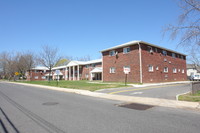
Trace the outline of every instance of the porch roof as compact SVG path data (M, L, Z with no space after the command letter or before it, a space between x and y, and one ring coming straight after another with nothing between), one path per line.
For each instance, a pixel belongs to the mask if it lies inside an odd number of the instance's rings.
M98 67L94 68L91 72L92 73L102 73L102 67Z

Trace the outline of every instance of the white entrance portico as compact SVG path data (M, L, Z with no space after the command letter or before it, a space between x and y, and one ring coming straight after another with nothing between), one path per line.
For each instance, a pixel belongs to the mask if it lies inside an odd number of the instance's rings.
M71 61L67 66L68 74L67 72L68 77L67 75L69 81L70 80L80 80L80 70L82 67L80 66L84 64L84 62L80 61Z

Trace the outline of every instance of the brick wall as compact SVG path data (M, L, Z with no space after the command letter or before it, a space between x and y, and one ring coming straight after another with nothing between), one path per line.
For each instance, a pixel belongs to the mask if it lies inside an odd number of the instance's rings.
M152 47L153 51L153 53L150 53L148 50L148 46L146 45L141 45L142 50L142 54L143 76L143 82L147 83L152 82L160 82L179 81L183 81L187 79L186 72L186 58L184 55L182 60L180 54L176 54L176 58L172 57L172 52L168 51L167 50L167 54L165 57L162 53L162 49L156 48L155 50L155 47ZM153 66L153 72L149 72L148 66L151 65ZM168 67L168 72L164 72L164 67ZM173 68L176 68L176 73L173 73ZM156 67L158 68L156 71ZM181 72L184 71L184 73Z
M130 46L131 51L129 53L125 54L123 52L123 48L116 49L117 53L118 52L117 56L110 56L108 51L102 53L103 55L103 81L113 81L124 82L125 78L125 75L123 71L123 67L126 66L130 66L130 72L127 76L127 81L130 82L139 82L139 60L138 45L133 45L135 46ZM111 67L115 67L116 71L115 73L110 73L110 69Z
M141 44L141 46L142 52L141 50L142 58L142 69L143 83L159 82L180 81L186 80L186 57L182 55L184 59L181 59L181 55L177 54L175 58L172 57L172 52L167 51L167 55L165 57L162 53L162 49L157 48L153 47L153 53L148 52L149 48L147 44ZM126 66L130 66L131 71L128 75L128 79L127 80L128 82L139 83L140 81L140 74L139 53L139 46L137 45L134 45L130 46L131 50L129 53L125 54L123 52L123 48L119 48L114 50L118 52L117 56L111 56L109 55L109 51L106 51L102 53L103 57L103 81L107 81L124 82L125 78L125 75L123 71L123 67ZM117 70L116 71L115 73L110 73L110 68L113 67ZM149 68L148 70L149 65L153 65L153 72L149 72ZM168 71L167 73L163 72L164 68L164 67L168 67ZM176 68L177 73L173 73L173 68ZM156 71L156 67L158 68ZM184 71L184 73L181 72Z

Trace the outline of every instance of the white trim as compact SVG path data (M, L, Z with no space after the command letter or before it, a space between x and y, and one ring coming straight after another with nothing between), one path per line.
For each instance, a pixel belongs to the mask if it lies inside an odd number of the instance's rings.
M163 47L158 46L150 43L139 40L135 40L137 41L132 41L119 45L106 49L105 49L99 52L103 52L116 49L119 48L121 48L133 45L138 45L136 44L141 43L146 45L150 45L150 46L158 48L163 49L167 51L173 52L179 54L186 56L188 56L182 53L177 52L173 50L168 49Z
M79 72L80 74L79 69L79 65L76 67L78 67L77 70L77 80L80 80L80 76Z
M75 66L73 66L73 82L75 79Z
M142 60L141 47L140 43L138 41L139 51L139 57L140 71L140 83L143 83L142 72L143 74L142 69Z

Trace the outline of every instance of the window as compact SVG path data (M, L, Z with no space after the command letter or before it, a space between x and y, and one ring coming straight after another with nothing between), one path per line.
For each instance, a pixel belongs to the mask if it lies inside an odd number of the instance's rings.
M182 73L185 73L184 69L182 69Z
M153 51L152 47L148 46L148 51L149 53L153 53Z
M153 72L153 66L151 65L150 64L148 68L149 72Z
M176 54L174 53L172 53L172 57L175 58L176 56Z
M159 70L159 67L157 65L156 70Z
M164 72L167 73L168 71L168 67L164 67Z
M173 73L177 73L177 69L175 68L173 68Z
M42 79L46 79L46 77L44 76L42 76Z
M38 76L35 76L34 79L38 79Z
M125 54L130 52L130 47L125 47L127 48L123 48L123 53Z
M183 55L181 55L181 59L184 59Z
M89 68L89 65L84 66L87 68Z
M164 56L167 56L167 51L163 50L162 53Z
M92 67L95 67L96 65L97 64L92 64Z
M110 68L110 73L115 73L115 68L113 67Z
M111 56L115 56L115 50L111 50L113 51L109 51L109 55Z
M156 47L155 50L156 54L158 51L158 49Z

